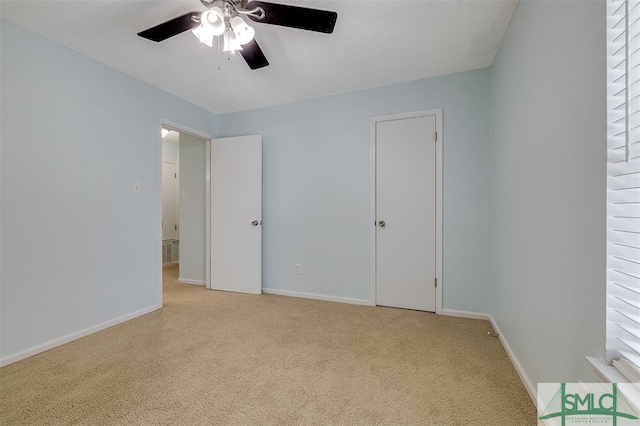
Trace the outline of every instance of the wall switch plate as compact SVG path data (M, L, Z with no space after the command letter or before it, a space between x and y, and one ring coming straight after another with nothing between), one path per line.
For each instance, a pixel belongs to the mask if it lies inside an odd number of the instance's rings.
M295 264L294 267L294 273L297 274L301 274L301 265L299 264Z
M141 192L141 183L139 182L134 182L133 185L133 193L136 194L140 194Z

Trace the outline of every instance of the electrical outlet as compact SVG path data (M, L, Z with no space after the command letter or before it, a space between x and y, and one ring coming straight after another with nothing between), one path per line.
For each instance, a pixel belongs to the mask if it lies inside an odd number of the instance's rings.
M297 274L301 274L301 265L299 264L295 264L294 267L294 273Z

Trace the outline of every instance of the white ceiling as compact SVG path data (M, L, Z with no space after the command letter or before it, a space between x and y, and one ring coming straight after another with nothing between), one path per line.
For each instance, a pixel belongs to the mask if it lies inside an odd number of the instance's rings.
M141 80L208 110L218 113L243 110L486 67L491 65L518 0L286 0L273 2L337 11L338 15L335 31L331 35L250 22L256 31L256 38L271 65L252 72L238 53L228 58L201 44L189 31L158 44L136 36L138 32L190 11L205 10L199 0L66 0L14 1L0 0L0 17L33 31Z

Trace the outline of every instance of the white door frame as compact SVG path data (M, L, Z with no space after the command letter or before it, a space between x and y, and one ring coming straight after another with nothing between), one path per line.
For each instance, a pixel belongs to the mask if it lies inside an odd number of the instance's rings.
M372 304L376 306L376 272L377 268L376 261L376 164L376 124L380 122L430 116L435 116L437 137L435 142L436 150L436 266L437 285L436 290L436 314L442 314L442 290L444 282L442 276L442 192L443 188L442 181L442 143L443 139L442 124L442 108L377 116L371 116L370 121L370 235L371 280L370 287L370 299Z
M197 137L205 141L206 157L205 174L206 184L206 196L205 203L206 207L205 218L205 236L206 276L206 288L210 288L210 224L210 154L210 142L214 136L159 116L158 138L159 136L159 151L157 163L160 171L158 181L158 193L160 194L158 202L159 219L158 220L158 227L157 247L162 247L162 142L161 128L165 128ZM158 250L158 263L160 270L158 287L159 289L161 305L163 305L162 288L163 281L162 272L162 255L161 250Z

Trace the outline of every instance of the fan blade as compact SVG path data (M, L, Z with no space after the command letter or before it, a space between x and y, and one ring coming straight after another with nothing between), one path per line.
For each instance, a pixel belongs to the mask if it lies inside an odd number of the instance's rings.
M191 18L195 16L200 16L203 12L190 12L145 30L137 34L139 36L151 40L155 42L159 42L167 39L181 33L194 28L200 24Z
M252 41L242 46L242 50L239 51L247 63L249 67L253 70L268 66L269 64L264 54L254 38Z
M325 33L332 33L334 29L337 18L337 13L332 11L327 11L265 2L259 1L250 1L245 8L250 10L259 7L265 11L265 17L261 19L248 15L251 20L258 22Z

